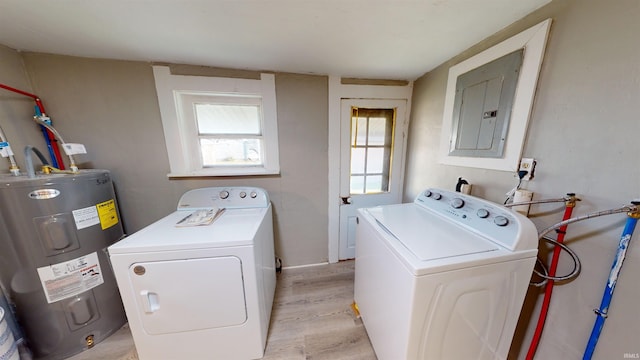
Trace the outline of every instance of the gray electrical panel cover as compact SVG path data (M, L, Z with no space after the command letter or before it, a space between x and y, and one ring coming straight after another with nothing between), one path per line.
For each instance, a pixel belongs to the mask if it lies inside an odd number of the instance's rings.
M452 132L449 155L456 156L498 158L502 157L514 98L519 74L522 62L524 49L520 49L461 75L457 79L452 124Z

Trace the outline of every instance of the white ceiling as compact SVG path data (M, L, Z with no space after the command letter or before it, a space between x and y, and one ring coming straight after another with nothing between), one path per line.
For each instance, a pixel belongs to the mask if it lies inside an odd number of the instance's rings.
M335 75L347 77L412 80L552 0L198 0L0 0L0 43L16 50L100 58L178 63L230 68Z

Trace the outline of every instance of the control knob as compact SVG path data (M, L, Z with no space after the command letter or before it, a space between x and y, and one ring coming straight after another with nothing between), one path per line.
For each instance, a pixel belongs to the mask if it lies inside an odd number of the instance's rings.
M242 198L245 198L247 194L246 193L245 191L241 191L239 195L241 199Z
M483 218L483 219L488 217L489 215L489 211L486 209L482 208L477 211L477 215L479 218Z
M454 198L450 203L453 208L458 209L462 208L463 207L465 203L463 199L459 198Z
M506 217L502 216L496 216L494 219L494 223L498 226L502 227L506 226L509 222L509 221Z
M257 193L254 191L253 190L250 194L251 199L252 198L256 198L257 197Z
M219 195L221 199L227 199L229 196L229 192L225 190L224 190L220 192Z
M440 200L442 197L442 195L438 193L432 193L432 196L431 197L436 200Z

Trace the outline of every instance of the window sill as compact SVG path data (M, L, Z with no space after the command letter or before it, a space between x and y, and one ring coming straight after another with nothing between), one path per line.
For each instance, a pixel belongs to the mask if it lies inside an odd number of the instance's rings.
M275 175L279 175L280 173L279 169L251 168L243 168L241 169L215 169L217 170L210 169L206 169L189 172L180 172L176 173L174 172L167 174L167 178L179 178L202 177L238 176Z

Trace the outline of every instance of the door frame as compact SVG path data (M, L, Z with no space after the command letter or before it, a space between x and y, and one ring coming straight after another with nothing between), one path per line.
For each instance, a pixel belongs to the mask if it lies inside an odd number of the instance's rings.
M409 81L406 85L375 85L343 84L340 76L329 76L328 113L329 117L328 128L328 259L329 263L339 262L340 200L341 126L341 99L402 99L407 101L407 110L404 119L395 119L402 122L401 128L405 135L405 140L401 151L403 152L400 180L404 186L404 176L407 144L406 137L410 117L413 82Z

